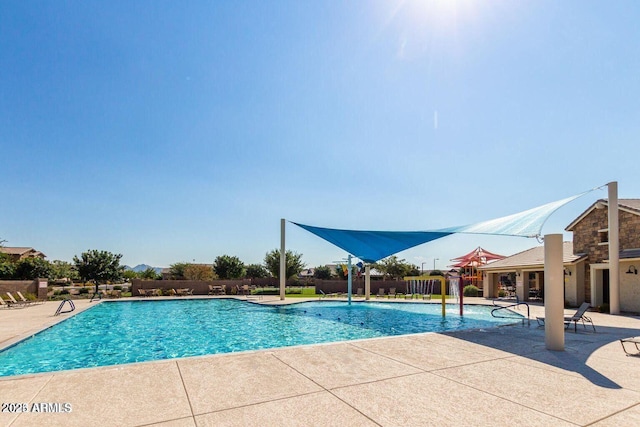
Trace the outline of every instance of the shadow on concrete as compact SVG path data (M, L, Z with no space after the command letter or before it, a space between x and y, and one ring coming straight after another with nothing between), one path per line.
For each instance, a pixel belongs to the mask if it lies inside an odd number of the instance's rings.
M598 350L607 345L627 337L640 335L640 330L635 328L611 327L596 326L596 333L579 325L577 333L572 328L565 330L565 351L552 351L546 349L544 327L540 327L535 320L530 323L519 326L515 325L504 327L483 330L446 332L441 334L499 350L523 357L561 369L578 373L595 385L612 389L623 389L619 384L587 365L588 359ZM616 357L611 357L611 363L618 363L624 359L624 352L620 347L620 359Z

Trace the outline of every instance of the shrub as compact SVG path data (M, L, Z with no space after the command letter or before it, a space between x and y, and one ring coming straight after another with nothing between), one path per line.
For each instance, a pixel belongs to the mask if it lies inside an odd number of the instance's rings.
M89 289L85 287L81 288L80 288L78 292L80 294L87 294L89 293Z
M25 293L24 298L30 301L36 301L38 299L36 295L32 293Z
M463 291L463 295L469 297L477 297L479 293L479 288L473 285L468 285L464 287Z
M113 290L117 290L121 291L123 290L122 286L118 285L114 286L113 285Z
M505 290L501 289L498 292L498 297L502 298L506 296L507 294L507 292Z

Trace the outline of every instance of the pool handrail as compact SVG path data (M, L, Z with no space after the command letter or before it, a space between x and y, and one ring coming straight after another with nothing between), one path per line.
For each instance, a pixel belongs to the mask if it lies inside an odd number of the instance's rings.
M497 307L493 309L492 308L491 314L493 317L500 318L512 318L509 316L502 316L494 314L494 313L498 311L515 307L522 305L526 306L527 310L527 316L526 320L530 325L530 309L528 303L524 302L520 302L518 299L515 303L505 306L500 306L496 304L494 299L493 304ZM522 321L524 324L524 318L523 316Z
M64 299L59 306L54 315L54 316L58 316L59 314L71 312L75 310L75 306L72 300L70 299ZM62 309L66 302L68 302L71 309L62 311Z

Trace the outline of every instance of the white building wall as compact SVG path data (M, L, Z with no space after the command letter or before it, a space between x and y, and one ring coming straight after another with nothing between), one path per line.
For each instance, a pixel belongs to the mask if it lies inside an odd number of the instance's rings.
M627 272L632 265L638 269L640 262L622 261L620 264L620 309L625 312L640 313L640 274L627 274Z

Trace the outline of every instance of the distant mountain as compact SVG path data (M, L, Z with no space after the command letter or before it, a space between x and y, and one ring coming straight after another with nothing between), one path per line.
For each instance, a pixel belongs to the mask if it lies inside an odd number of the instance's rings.
M150 268L154 269L154 270L157 274L161 274L162 268L160 267L155 267L145 264L140 264L132 268L132 267L126 265L124 266L126 271L127 270L131 270L137 273L140 272L144 271Z

